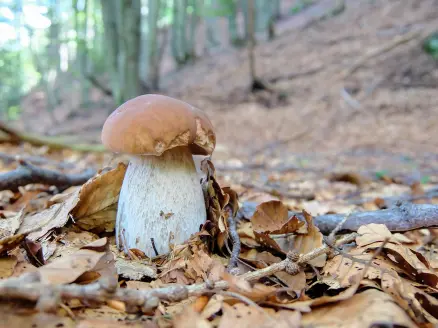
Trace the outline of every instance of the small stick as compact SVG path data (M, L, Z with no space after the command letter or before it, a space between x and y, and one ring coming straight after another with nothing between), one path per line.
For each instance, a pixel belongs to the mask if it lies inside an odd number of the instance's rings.
M232 210L230 206L226 206L226 211L228 212L228 216L227 223L228 221L229 234L232 240L233 245L232 250L232 251L229 263L227 270L231 273L236 271L238 264L238 259L240 252L241 248L241 244L239 236L237 230L236 219L233 215L233 214Z
M150 238L151 240L152 247L155 253L155 256L158 256L159 254L156 248L155 241L154 243L154 238L152 237Z

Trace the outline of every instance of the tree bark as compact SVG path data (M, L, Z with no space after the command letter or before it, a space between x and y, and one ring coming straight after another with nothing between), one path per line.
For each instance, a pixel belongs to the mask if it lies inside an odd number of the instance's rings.
M248 50L249 62L249 67L251 82L251 86L256 79L255 58L255 9L254 0L247 0L247 9L248 13L247 30Z
M117 105L122 103L122 91L120 87L119 74L118 75L119 69L118 61L119 53L119 43L117 21L117 16L115 8L118 8L117 4L118 0L101 0L102 15L103 19L104 27L104 32L106 44L106 48L107 58L110 76L112 93L114 101Z
M160 0L149 0L148 26L148 62L149 66L148 71L148 78L150 87L154 90L159 90L159 76L160 70L158 56L158 31L157 24L159 16Z

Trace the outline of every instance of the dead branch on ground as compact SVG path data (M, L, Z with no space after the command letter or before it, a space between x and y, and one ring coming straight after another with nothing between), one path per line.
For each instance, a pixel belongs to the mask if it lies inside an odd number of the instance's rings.
M360 226L372 223L383 224L391 231L400 232L423 228L438 227L438 205L424 204L414 204L406 202L400 202L388 209L373 211L350 213L348 219L342 226L342 230L352 231L356 231ZM328 234L336 228L345 218L346 214L325 214L314 217L314 223L320 230L324 234ZM239 210L240 217L251 218L258 204L253 202L244 202L242 206ZM289 216L297 216L300 220L304 220L302 214L289 211Z
M26 142L34 146L46 146L52 149L70 149L75 151L86 152L105 152L106 150L104 146L99 144L79 144L70 143L63 141L61 137L50 137L31 134L25 133L17 130L9 126L5 122L0 121L0 131L7 135L5 138L0 138L0 142L7 142L15 144Z
M214 290L225 290L229 288L229 283L224 280L213 282L206 282L189 286L176 284L165 287L143 290L117 287L117 280L113 277L103 278L98 282L87 285L72 284L66 285L51 285L39 283L38 273L32 272L19 277L9 278L0 282L0 299L15 299L32 301L37 303L37 309L41 311L53 310L62 301L77 299L84 301L91 301L100 303L111 300L123 301L128 307L136 310L139 306L145 309L150 310L158 306L160 300L172 302L182 301L190 296L208 293ZM331 247L326 245L318 248L308 253L300 255L294 253L288 254L286 259L265 268L246 273L238 276L247 281L252 282L284 270L296 274L300 271L299 267L311 260L330 251ZM351 242L357 237L356 233L343 236L335 242L336 247Z
M8 164L15 162L16 162L18 158L24 160L24 161L32 164L41 165L50 165L55 166L61 169L75 168L74 167L76 166L72 163L66 162L60 162L39 156L17 155L13 155L5 153L0 153L0 160Z
M88 169L81 173L75 174L71 174L63 173L42 168L35 166L23 160L18 160L19 166L14 170L1 174L0 175L0 190L6 190L17 191L18 187L37 183L50 185L58 187L61 191L71 186L81 185L97 173L92 169Z

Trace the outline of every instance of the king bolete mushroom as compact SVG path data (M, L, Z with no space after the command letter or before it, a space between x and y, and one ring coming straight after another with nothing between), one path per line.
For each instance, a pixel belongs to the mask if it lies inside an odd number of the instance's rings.
M203 112L187 103L162 95L149 94L137 97L126 102L116 109L107 119L103 127L101 138L104 145L113 152L130 154L130 161L123 182L119 197L116 225L116 241L119 248L123 247L125 251L135 247L150 257L156 255L152 243L152 237L158 254L164 254L170 251L170 244L181 244L197 231L206 220L206 211L203 193L192 155L210 155L215 148L216 140L211 122Z

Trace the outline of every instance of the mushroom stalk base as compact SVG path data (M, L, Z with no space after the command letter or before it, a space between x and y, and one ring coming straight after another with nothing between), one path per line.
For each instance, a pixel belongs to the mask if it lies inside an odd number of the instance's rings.
M178 147L165 152L160 156L134 156L131 160L127 169L119 197L116 225L116 236L117 246L125 251L132 248L136 248L144 252L147 256L152 257L157 255L153 246L153 242L159 255L170 252L169 244L182 244L194 233L198 232L200 227L206 220L206 211L203 193L198 177L191 152L186 147Z

